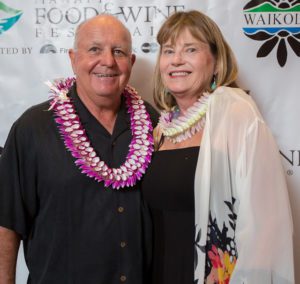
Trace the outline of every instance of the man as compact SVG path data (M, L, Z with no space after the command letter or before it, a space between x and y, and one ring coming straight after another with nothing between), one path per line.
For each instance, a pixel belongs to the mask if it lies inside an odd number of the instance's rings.
M147 167L152 151L151 124L149 116L156 120L155 110L142 102L130 88L125 90L135 58L131 51L131 36L127 29L115 17L108 15L99 15L85 22L78 27L75 38L74 49L69 52L73 70L76 76L76 83L71 79L51 85L53 96L52 101L35 106L28 110L16 121L11 130L0 161L0 227L0 284L14 283L16 258L20 240L23 239L25 256L29 272L28 283L95 283L106 284L123 283L143 284L147 276L145 272L147 265L146 256L149 221L140 196L138 181Z

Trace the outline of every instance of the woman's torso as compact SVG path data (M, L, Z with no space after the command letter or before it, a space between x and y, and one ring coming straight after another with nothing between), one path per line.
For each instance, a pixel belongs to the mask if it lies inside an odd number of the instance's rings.
M186 148L160 151L154 153L152 162L143 180L142 188L145 201L148 203L152 215L154 231L154 238L152 283L159 284L175 283L186 284L193 283L194 275L194 182L195 170L197 162L199 147L190 147Z

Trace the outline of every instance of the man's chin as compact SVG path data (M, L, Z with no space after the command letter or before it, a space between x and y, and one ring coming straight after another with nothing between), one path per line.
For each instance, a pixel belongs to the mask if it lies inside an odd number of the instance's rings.
M99 97L107 98L112 99L110 98L115 98L121 95L122 91L120 89L116 88L100 88L102 89L97 89L95 90L95 94Z
M94 92L95 93L100 96L109 97L113 97L117 96L121 94L125 88L126 85L122 86L121 86L118 84L98 84L93 86Z

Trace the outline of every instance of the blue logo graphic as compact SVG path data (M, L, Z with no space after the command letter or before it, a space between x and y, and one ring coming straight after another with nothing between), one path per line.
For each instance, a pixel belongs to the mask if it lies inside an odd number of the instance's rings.
M0 16L1 14L0 23L0 35L4 32L10 29L19 19L23 13L21 10L17 10L7 6L1 0L0 3Z
M243 9L246 25L243 29L245 35L253 40L259 41L263 42L257 53L257 57L260 58L268 56L274 48L275 49L278 63L281 67L285 66L288 54L288 45L292 49L296 56L300 57L300 0L251 0Z

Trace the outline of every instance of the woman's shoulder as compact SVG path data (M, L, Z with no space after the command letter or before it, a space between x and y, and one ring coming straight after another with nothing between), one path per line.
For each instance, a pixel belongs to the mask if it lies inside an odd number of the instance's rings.
M219 86L211 95L216 99L214 100L225 102L223 101L232 102L243 102L253 104L253 101L251 97L247 92L240 88L236 88L224 86Z
M254 100L248 93L243 90L239 88L234 88L223 86L216 89L214 93L212 93L210 109L211 113L217 113L222 114L223 117L230 118L236 121L246 120L246 121L250 122L254 120L258 120L263 122L263 119L259 110Z
M219 89L218 87L214 93L212 93L212 103L220 106L225 109L227 108L231 110L234 109L239 109L242 111L249 111L254 113L252 114L259 115L260 117L260 113L256 104L251 95L250 96L247 92L240 88L235 88L223 86L219 87Z

